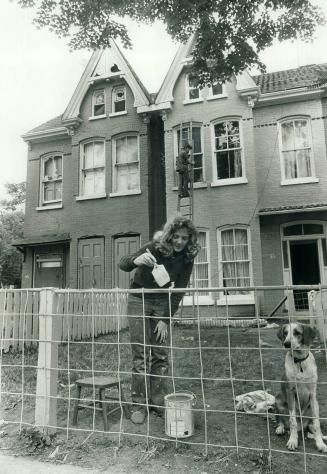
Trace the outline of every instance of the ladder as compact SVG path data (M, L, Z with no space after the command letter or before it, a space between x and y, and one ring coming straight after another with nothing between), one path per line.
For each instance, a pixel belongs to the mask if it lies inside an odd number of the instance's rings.
M194 154L193 152L194 148L192 132L193 127L192 125L192 121L185 124L188 131L188 141L192 147L191 150L191 162L192 164L190 168L190 172L189 177L190 177L189 186L189 197L180 197L178 194L177 211L179 214L188 218L193 222L194 216L193 198L194 180ZM183 122L181 122L179 128L180 132L179 147L179 154L183 148Z

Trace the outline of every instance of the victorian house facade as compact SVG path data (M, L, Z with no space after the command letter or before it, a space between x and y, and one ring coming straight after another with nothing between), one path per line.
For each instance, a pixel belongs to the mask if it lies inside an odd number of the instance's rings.
M217 83L203 89L198 88L190 71L193 39L181 46L158 93L149 95L115 44L110 50L95 52L64 114L24 135L29 144L25 239L18 244L25 253L23 283L24 287L37 286L104 287L125 286L129 283L116 267L121 255L139 246L170 216L177 212L177 179L175 163L180 146L187 141L192 141L194 158L194 221L200 232L201 251L195 265L195 285L200 288L221 287L238 287L224 295L220 292L203 292L199 298L200 304L221 306L222 315L227 302L232 314L254 314L255 294L248 286L327 283L326 225L327 221L326 98L327 65L305 66L297 69L253 76L246 71L224 84ZM259 302L261 312L268 312L279 300L283 293L267 292ZM308 303L304 292L294 294L296 311L306 312Z

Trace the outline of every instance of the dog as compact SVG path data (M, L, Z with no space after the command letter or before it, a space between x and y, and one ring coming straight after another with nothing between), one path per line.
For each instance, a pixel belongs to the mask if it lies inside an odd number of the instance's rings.
M310 346L316 334L315 329L308 325L295 322L281 326L277 334L278 338L283 342L284 347L290 349L287 353L285 359L285 382L281 382L281 392L276 398L277 427L276 432L277 435L283 435L286 429L290 431L290 435L287 444L287 448L292 451L296 450L298 446L298 432L302 429L307 432L307 437L315 440L316 448L322 452L327 453L327 446L324 442L327 437L322 435L319 417L319 407L317 399L317 381L318 379L316 363L313 355L310 351Z

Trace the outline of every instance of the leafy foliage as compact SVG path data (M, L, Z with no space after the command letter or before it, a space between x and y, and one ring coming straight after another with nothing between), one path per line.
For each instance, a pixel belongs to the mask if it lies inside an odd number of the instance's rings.
M22 237L23 235L24 212L19 207L25 202L25 182L21 183L7 183L6 186L9 199L1 201L0 218L0 284L4 286L13 285L20 286L21 276L22 257L21 253L12 246L13 241Z
M47 27L61 37L70 37L69 46L73 49L87 48L92 49L109 46L109 38L119 38L125 47L132 47L126 26L121 22L125 16L144 23L154 23L157 19L164 23L171 37L184 43L193 33L197 36L193 54L193 70L196 71L198 82L203 85L218 80L223 81L238 73L247 67L258 66L263 72L265 67L259 58L259 52L270 46L276 39L280 41L298 38L305 41L312 39L317 26L325 23L325 18L321 10L309 0L133 0L15 0L23 7L35 8L36 14L34 22L39 28Z

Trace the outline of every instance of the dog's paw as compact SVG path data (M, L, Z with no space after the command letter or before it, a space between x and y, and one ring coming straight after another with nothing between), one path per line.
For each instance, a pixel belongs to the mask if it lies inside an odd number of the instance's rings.
M279 424L276 429L275 432L278 435L283 435L285 432L285 428L283 424Z
M327 445L321 440L316 440L316 446L318 450L324 453L327 453Z
M298 447L298 439L296 438L290 437L287 443L287 448L292 451L296 450Z

